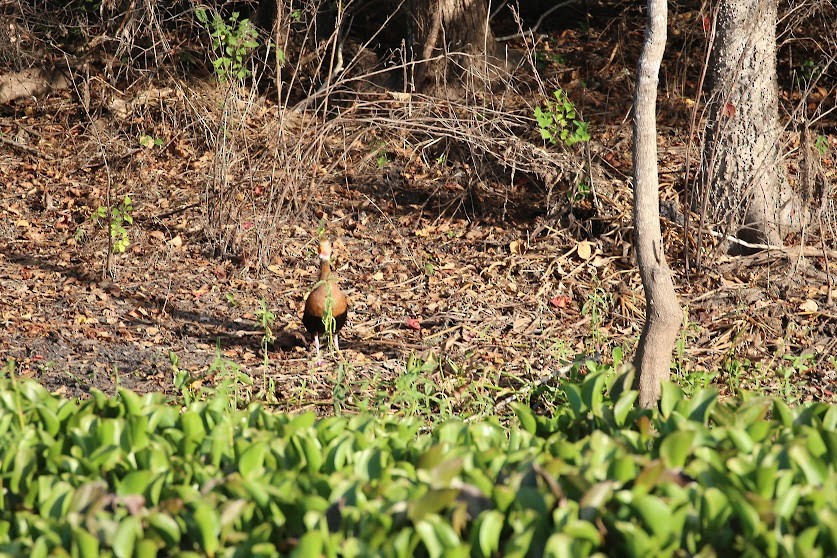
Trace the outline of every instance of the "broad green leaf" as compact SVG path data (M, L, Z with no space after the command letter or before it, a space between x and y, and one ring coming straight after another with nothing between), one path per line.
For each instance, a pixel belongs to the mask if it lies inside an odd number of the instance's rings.
M585 414L587 410L584 405L581 391L576 384L566 382L562 384L562 389L568 401L575 418L580 418Z
M356 474L365 480L369 481L373 481L381 478L388 464L387 456L388 454L376 448L369 448L360 452L355 455L355 465L354 470Z
M781 425L787 428L791 428L793 426L794 418L794 412L787 404L780 399L777 398L773 400L773 406L772 410L774 419L778 420Z
M823 427L826 431L833 431L837 430L837 405L830 405L824 416L822 421Z
M717 401L718 393L717 389L703 389L692 397L689 402L687 417L691 420L705 425L711 412Z
M134 556L137 558L157 558L158 554L158 545L156 542L149 539L140 539L135 546Z
M290 555L293 557L306 558L318 558L323 555L323 551L324 543L322 531L316 530L310 531L302 535L293 551Z
M442 489L432 489L428 491L416 500L409 502L408 507L408 517L415 523L423 520L426 516L439 513L451 506L459 494L459 490L454 488L444 488Z
M142 535L142 530L141 519L137 516L127 516L120 521L115 534L113 542L113 550L115 555L119 558L130 558L134 554L137 538Z
M828 451L828 449L824 440L819 431L815 428L806 426L801 429L801 433L805 436L807 449L810 454L818 458L825 456Z
M74 527L72 531L73 536L72 539L71 553L80 558L97 558L100 556L99 549L99 542L98 538L80 527Z
M589 554L590 549L595 548L602 544L603 540L603 536L595 524L589 521L576 520L571 522L563 528L563 532L571 536L573 540L578 542L583 541L588 543L588 551L583 554L585 555Z
M671 529L671 518L672 512L666 503L656 496L649 494L636 494L630 503L631 507L639 514L645 524L656 536L664 539L669 536Z
M748 455L752 452L755 445L746 431L740 428L730 427L727 431L727 435L741 454Z
M787 452L794 462L802 470L805 475L807 482L813 485L821 485L828 476L828 467L822 459L812 456L801 443L793 443Z
M498 510L505 513L515 500L516 494L514 490L508 486L504 485L499 485L495 487L493 498Z
M817 545L817 540L820 530L819 526L812 526L804 530L795 538L791 555L809 558L817 558L823 555L823 549Z
M637 557L654 556L659 552L659 545L657 545L649 534L637 525L626 521L614 521L615 533L621 536L625 540L626 551L619 550L611 555L617 555Z
M615 483L608 481L604 481L595 484L586 491L579 502L579 517L587 521L592 521L596 518L604 515L606 505L611 499L614 493Z
M690 453L696 434L694 431L685 431L681 430L673 433L665 437L661 443L659 452L664 464L670 468L678 469L683 468Z
M176 547L180 542L182 534L180 525L171 515L157 511L153 511L148 515L147 520L150 529L158 534L168 548Z
M201 549L210 556L216 553L220 545L220 520L218 514L215 509L208 504L203 502L198 502L193 513L193 518L199 537L199 541Z
M144 448L149 444L148 427L148 417L141 415L131 415L126 418L126 424L121 436L120 444L122 449L127 452L136 452Z
M262 442L255 442L247 446L238 459L237 465L242 477L249 480L255 480L254 477L260 476L264 471L264 462L268 447L266 443Z
M605 375L599 371L588 375L582 383L581 390L582 400L587 408L596 416L600 416L603 399L603 391L605 380Z
M637 466L633 458L629 455L615 455L610 462L607 475L609 479L621 483L625 483L634 480L636 477Z
M416 530L420 536L421 540L431 557L437 557L448 556L451 550L459 546L461 541L451 526L445 520L438 516L432 515L416 523Z
M574 548L574 539L569 535L562 533L553 533L547 540L543 556L547 558L571 558L577 555L577 554Z
M157 477L156 473L146 470L139 470L128 473L121 481L117 481L116 488L116 492L118 496L135 495L141 495L145 494L151 484Z
M676 384L670 381L662 382L661 391L661 396L659 405L660 411L660 416L665 419L668 419L678 403L684 399L684 395L682 389Z
M476 527L476 531L478 535L478 548L482 557L489 557L494 555L499 550L500 538L505 519L504 515L498 511L494 510L488 510L480 515L477 521Z
M801 494L801 489L799 485L793 485L782 495L777 498L776 500L774 509L777 516L787 520L789 520L797 508Z
M700 515L703 523L709 530L716 529L726 522L728 516L733 512L729 500L720 489L714 487L710 487L706 489L701 497L700 508Z
M729 499L734 512L733 518L737 521L742 528L744 536L750 539L756 537L760 530L765 528L756 510L751 503L746 500L742 495L736 492L730 492Z
M634 390L621 391L620 395L613 408L614 419L617 426L626 426L626 421L634 407L634 403L640 392Z
M523 430L534 435L537 431L537 423L534 414L529 406L514 401L510 406L517 417Z
M42 405L37 408L38 413L38 417L41 423L42 428L51 436L56 436L60 429L60 422L55 412L46 406Z
M123 404L128 415L144 415L144 406L140 396L133 392L124 388L118 388L117 393Z
M767 398L755 398L744 402L735 412L736 418L736 424L740 427L746 428L756 421L765 420L767 413L773 408L772 401Z

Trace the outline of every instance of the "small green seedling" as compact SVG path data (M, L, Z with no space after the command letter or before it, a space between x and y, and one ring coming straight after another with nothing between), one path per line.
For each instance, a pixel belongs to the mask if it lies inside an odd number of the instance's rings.
M246 66L249 55L259 46L257 28L247 19L239 19L239 12L233 12L228 21L212 10L211 17L206 9L197 9L196 14L197 20L209 29L211 39L215 57L212 62L216 74L223 83L233 79L240 80L250 76L252 71Z
M588 124L579 118L574 104L563 90L559 89L553 93L555 100L547 99L543 105L535 108L534 113L542 139L554 144L562 143L569 148L577 143L589 141L591 137L588 130Z
M133 209L132 200L127 194L118 206L111 208L110 234L113 241L113 251L119 253L124 253L130 244L130 240L126 226L133 224L133 219L132 215ZM108 218L108 210L106 206L99 206L90 216L90 220L97 223Z

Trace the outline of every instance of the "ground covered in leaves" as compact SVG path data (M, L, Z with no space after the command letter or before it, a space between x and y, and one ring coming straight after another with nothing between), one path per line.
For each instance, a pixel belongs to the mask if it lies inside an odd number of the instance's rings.
M343 144L346 160L332 167L313 191L302 219L276 224L274 247L263 267L245 250L234 259L215 256L204 233L206 188L215 154L181 141L186 130L146 114L133 120L87 114L73 92L5 105L1 111L0 197L0 361L15 360L15 374L40 379L49 389L74 396L124 385L138 391L193 389L228 381L275 406L289 409L409 405L406 392L446 411L487 407L534 382L555 383L574 359L610 360L617 348L630 358L643 324L643 292L631 249L630 132L631 78L642 35L641 12L625 21L601 18L586 26L555 27L543 49L543 71L558 79L589 121L592 140L574 151L595 170L583 188L571 182L548 188L521 175L509 186L485 180L455 154L433 161L388 138ZM685 238L679 209L689 143L692 168L698 155L688 132L702 44L677 39L700 19L697 12L675 15L665 76L683 75L682 84L662 81L667 93L660 98L660 169L665 236L681 302L688 315L673 361L675 377L688 391L713 382L729 394L739 388L781 394L791 401L815 399L832 401L837 390L837 314L829 284L837 263L812 253L802 258L792 251L733 258L715 254L706 267L685 267ZM320 228L334 241L336 272L351 303L349 322L340 340L340 351L315 362L299 319L304 296L316 279L316 236ZM90 218L107 202L108 180L114 208L130 196L132 223L123 223L129 245L113 256L112 275L103 274L108 246L104 220ZM820 130L830 143L820 162L832 182L837 143L833 120ZM262 98L251 126L282 119L280 108ZM834 90L823 89L812 102L833 102ZM248 190L256 206L263 183ZM257 224L243 220L242 232ZM794 103L790 87L783 100Z

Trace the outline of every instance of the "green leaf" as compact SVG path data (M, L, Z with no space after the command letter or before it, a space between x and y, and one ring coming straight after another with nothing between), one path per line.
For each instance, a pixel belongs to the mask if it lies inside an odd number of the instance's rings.
M462 546L461 541L451 525L441 517L435 515L431 515L416 524L416 530L421 538L431 557L451 556L455 555L451 552ZM456 552L457 555L461 555L461 552Z
M660 408L660 414L664 419L668 419L678 403L684 399L684 394L680 387L675 383L666 381L662 383L661 389Z
M113 550L117 558L131 558L134 552L137 538L142 535L142 530L141 519L136 516L128 516L120 521L115 534L113 542Z
M199 537L200 548L207 554L211 556L216 553L220 545L219 537L220 535L220 520L218 515L214 508L207 504L202 502L198 502L193 514L193 518Z
M634 407L634 403L639 394L639 392L635 390L628 390L622 392L614 405L613 410L614 418L616 425L621 427L626 426L628 417L629 417Z
M605 375L599 371L588 375L582 383L581 392L582 400L587 408L591 410L595 416L600 416L603 400L603 391L605 380Z
M517 417L523 430L534 435L537 431L537 423L534 414L529 406L521 404L517 402L513 402L510 406Z
M610 501L613 496L615 484L611 481L604 481L595 484L586 491L579 502L580 509L579 514L580 518L587 521L592 521L598 517L604 515L606 504Z
M157 474L151 471L145 470L139 470L128 473L121 481L117 481L116 488L116 494L120 496L135 495L141 495L145 494L152 482L157 478Z
M503 514L495 510L489 510L480 515L477 521L476 530L478 534L478 548L482 557L489 557L494 555L499 550L500 538L505 518Z
M291 554L292 557L309 558L317 558L323 555L324 542L322 533L319 531L309 531L301 536L296 546Z
M144 415L144 406L140 397L135 393L124 388L119 388L117 391L119 398L122 402L128 415Z
M828 466L820 459L813 457L801 443L795 443L789 448L788 453L794 462L803 472L806 478L807 482L813 485L822 485L824 481L828 476Z
M575 384L566 382L562 384L562 389L567 399L575 417L576 418L580 418L586 413L586 409L584 406L580 388Z
M671 522L672 510L659 498L650 494L635 494L629 505L636 511L643 521L646 526L658 537L665 539L669 536L672 524Z
M714 389L703 389L692 397L688 405L688 419L705 425L718 397L718 391Z
M747 455L752 451L755 445L747 432L742 429L733 427L727 430L727 436L733 443L740 453Z
M136 543L134 555L137 558L157 558L158 554L158 544L152 540L146 539L141 539Z
M786 403L777 398L773 402L773 415L776 420L778 420L780 424L786 428L791 428L794 421L794 413ZM832 408L837 408L836 406Z
M443 489L431 489L417 499L408 503L408 517L415 523L423 520L426 516L439 513L451 506L459 494L459 490L454 488L445 488Z
M157 533L164 542L167 548L171 548L179 545L181 538L181 528L177 521L170 515L157 511L153 511L147 518L150 529Z
M798 485L793 485L782 495L777 498L775 503L774 510L777 516L788 521L791 518L797 507L801 496L801 487Z
M263 442L254 442L245 449L238 460L238 469L243 478L251 480L264 473L264 463L268 448L267 444Z
M38 417L41 423L41 427L51 436L55 436L59 433L61 425L56 413L51 409L44 405L37 407Z
M683 468L691 450L696 434L694 431L677 431L664 438L660 446L660 456L667 467L677 469Z
M80 527L74 527L72 531L73 533L71 552L74 556L81 558L97 558L100 556L99 549L99 542L98 538Z

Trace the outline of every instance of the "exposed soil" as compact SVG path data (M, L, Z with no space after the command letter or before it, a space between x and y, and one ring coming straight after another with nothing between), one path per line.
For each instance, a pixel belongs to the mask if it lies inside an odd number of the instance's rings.
M578 192L567 182L552 191L524 177L509 185L477 176L464 157L436 164L391 147L386 161L369 158L370 145L359 145L313 195L308 213L298 223L280 223L267 269L259 269L253 256L213 257L204 234L204 198L212 152L180 149L178 126L152 121L125 122L113 117L88 118L73 93L0 106L0 137L7 138L0 157L0 361L16 360L16 375L36 378L51 390L80 398L95 388L111 393L121 385L141 392L176 390L174 369L189 372L188 387L216 384L237 371L245 373L265 400L282 408L313 408L328 413L337 392L349 404L393 395L412 354L431 362L422 373L451 401L482 390L497 396L553 374L578 355L608 363L615 346L632 354L643 324L644 299L631 248L630 134L631 76L642 37L643 14L594 16L581 31L577 25L550 30L561 55L542 70L560 79L590 125L592 142L577 149L579 161L590 160L596 171L591 193ZM673 29L660 94L660 171L667 254L688 320L675 361L679 382L690 390L711 380L728 393L738 387L784 395L793 400L834 400L837 389L837 311L831 291L837 263L813 252L803 259L794 251L740 257L714 256L707 267L686 272L684 235L680 210L691 107L703 46L691 30L700 14L673 14ZM300 323L303 298L316 279L316 233L321 221L334 243L336 272L351 303L349 322L340 339L341 354L327 355L318 367ZM107 248L105 228L89 218L104 201L110 173L114 206L128 194L134 204L127 252L113 256L113 276L103 277ZM833 185L837 144L833 114L818 130L831 144L820 163ZM265 353L258 313L262 299L276 318L271 330L276 338ZM136 130L152 130L164 145L137 148ZM264 99L260 120L279 119L277 107ZM834 88L826 85L811 102L834 103ZM101 165L101 148L119 154L117 167ZM783 98L791 104L795 94L786 83ZM812 250L821 246L818 236L805 238ZM791 172L799 166L791 154ZM692 145L691 167L698 153Z

